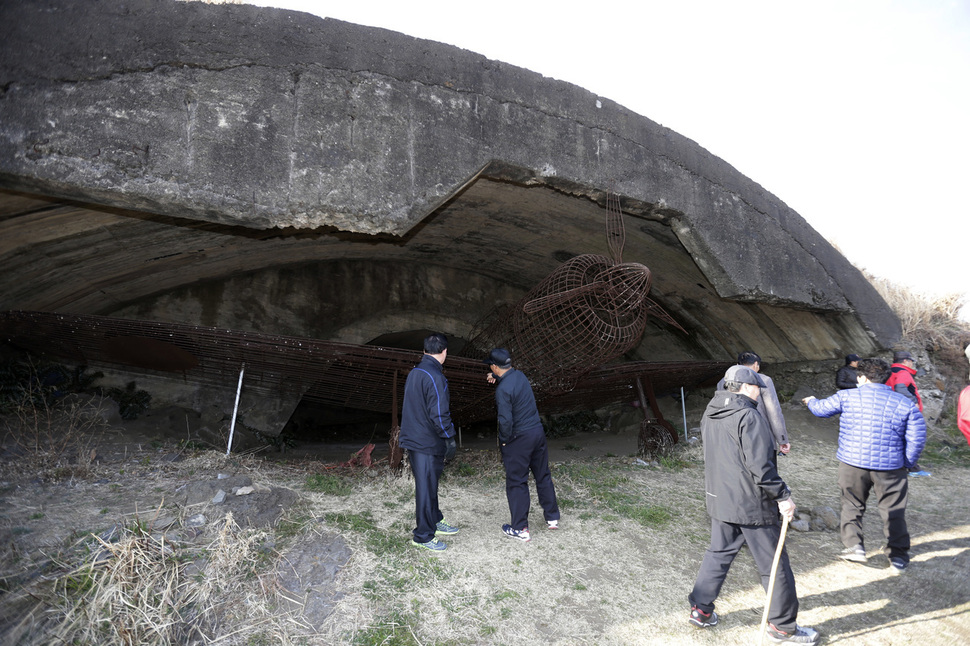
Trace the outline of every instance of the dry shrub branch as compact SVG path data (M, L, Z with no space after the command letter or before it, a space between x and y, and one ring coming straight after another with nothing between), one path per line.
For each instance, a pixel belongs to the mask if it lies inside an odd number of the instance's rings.
M956 293L935 297L924 294L902 285L866 274L870 281L899 318L902 325L902 343L923 348L936 352L943 352L948 355L962 356L963 350L970 339L970 327L958 318L961 311L967 304L964 296Z

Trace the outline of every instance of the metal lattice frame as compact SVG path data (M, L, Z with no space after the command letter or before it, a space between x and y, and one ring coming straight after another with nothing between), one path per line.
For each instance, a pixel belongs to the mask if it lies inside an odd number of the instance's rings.
M496 315L470 343L470 348L484 356L493 347L506 347L511 351L515 365L528 375L536 388L552 396L570 391L583 373L621 356L639 343L649 314L683 330L661 307L647 297L653 280L650 270L640 263L622 261L625 232L618 197L611 193L607 198L606 224L608 245L613 258L592 254L579 255L565 262L534 288L512 308Z

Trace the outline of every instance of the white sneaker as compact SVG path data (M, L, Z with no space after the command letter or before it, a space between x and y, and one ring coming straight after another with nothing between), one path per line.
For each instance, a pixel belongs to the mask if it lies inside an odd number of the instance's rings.
M517 539L524 542L527 542L531 540L530 534L528 528L524 528L520 530L513 529L510 524L505 524L502 529L506 536Z
M549 520L551 521L547 521L548 527L548 529L552 530L556 530L559 529L558 522L560 521L556 520Z

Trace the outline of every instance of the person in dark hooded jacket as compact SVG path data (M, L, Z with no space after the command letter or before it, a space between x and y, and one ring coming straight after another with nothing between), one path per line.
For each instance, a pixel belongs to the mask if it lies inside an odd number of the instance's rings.
M860 356L853 354L845 356L845 365L839 368L836 375L836 385L838 389L851 389L857 387L857 374L856 369L860 360Z
M747 545L760 574L762 584L767 591L776 548L780 538L779 513L793 519L796 507L789 488L778 473L774 437L763 415L757 410L756 401L765 385L759 374L747 366L735 365L728 369L724 379L725 389L717 391L703 415L701 426L705 458L706 507L712 522L710 546L704 555L693 589L688 598L691 605L690 623L702 628L716 625L719 621L714 605L732 563L742 546ZM817 644L819 637L817 630L797 626L798 602L793 574L786 550L782 549L774 583L768 616L767 636L775 643Z

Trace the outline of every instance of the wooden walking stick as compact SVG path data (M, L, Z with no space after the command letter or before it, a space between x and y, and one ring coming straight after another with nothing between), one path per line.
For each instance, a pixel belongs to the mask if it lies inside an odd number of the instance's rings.
M778 542L771 569L769 582L767 590L767 597L760 628L760 633L759 646L764 644L764 640L774 585L781 554L783 549L789 520L788 515L783 515L783 521Z

